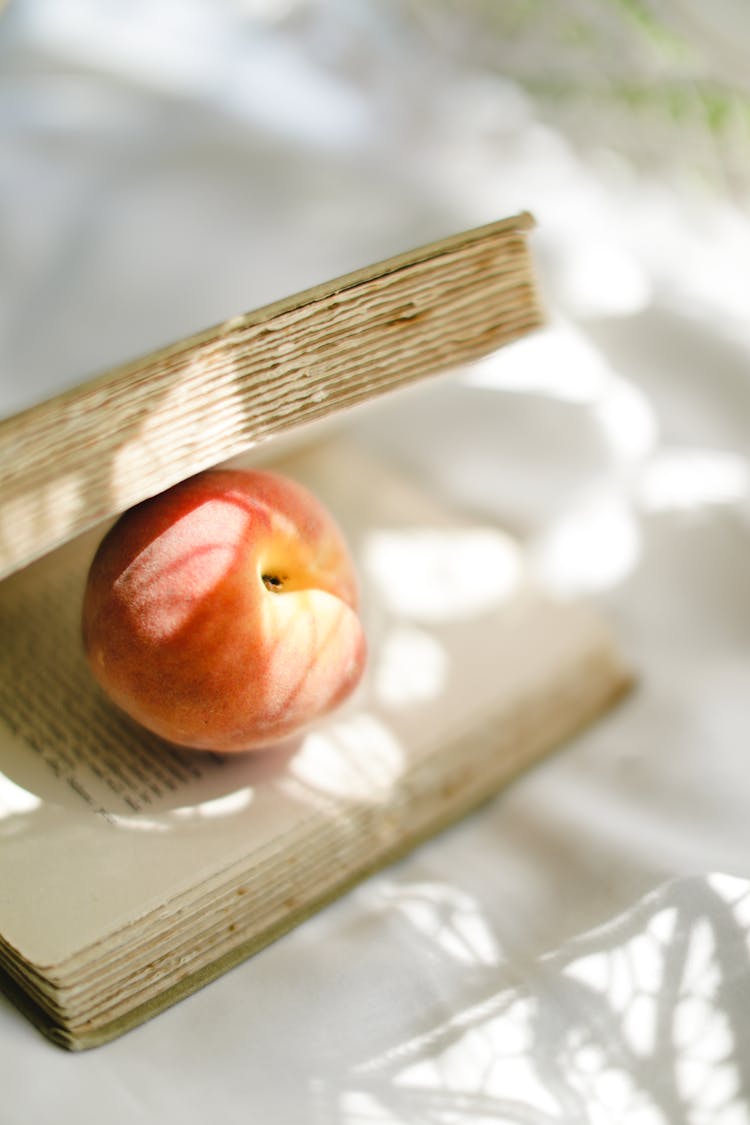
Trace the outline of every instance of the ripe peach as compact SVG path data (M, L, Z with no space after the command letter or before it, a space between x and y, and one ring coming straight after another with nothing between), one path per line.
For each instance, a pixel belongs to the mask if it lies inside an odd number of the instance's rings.
M357 610L357 579L347 546L331 515L309 491L288 478L266 471L222 469L204 472L129 510L113 525L100 544L89 571L82 609L83 644L94 675L110 699L142 725L177 745L228 752L260 748L291 735L341 703L358 684L365 662L365 642Z

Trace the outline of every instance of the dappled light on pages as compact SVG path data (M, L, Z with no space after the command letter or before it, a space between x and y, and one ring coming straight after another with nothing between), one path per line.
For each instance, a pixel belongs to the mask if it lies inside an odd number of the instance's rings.
M349 885L493 794L507 780L611 704L626 689L630 678L604 626L584 609L551 604L533 592L517 545L499 529L471 522L344 444L331 443L286 459L285 469L324 497L347 534L362 578L362 612L370 649L369 667L360 686L337 712L308 730L260 752L225 755L181 749L140 728L105 699L90 677L79 640L81 593L97 534L81 539L4 582L0 591L0 626L6 642L0 650L0 877L7 892L0 910L0 957L11 978L32 990L39 1022L67 1046L87 1045L116 1034L266 943ZM168 591L142 590L142 596L168 597Z

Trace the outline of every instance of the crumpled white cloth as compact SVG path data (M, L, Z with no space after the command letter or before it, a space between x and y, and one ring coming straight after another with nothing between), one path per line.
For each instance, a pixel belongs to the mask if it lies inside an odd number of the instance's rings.
M11 5L0 22L0 120L2 127L0 414L9 414L104 367L279 296L460 228L529 208L540 222L534 244L551 321L548 329L465 371L356 414L352 431L458 503L489 514L524 537L539 581L558 596L590 598L609 617L641 678L637 692L611 716L512 786L491 806L367 883L283 940L154 1021L102 1049L74 1059L49 1045L0 999L1 1121L120 1122L367 1125L527 1122L732 1125L750 1120L750 830L747 756L750 743L750 458L750 223L737 195L654 173L625 159L616 140L587 152L542 114L528 90L443 41L438 20L424 39L409 37L402 7L308 2L132 5L37 2ZM690 28L701 14L693 3L677 9ZM726 36L706 40L720 58Z

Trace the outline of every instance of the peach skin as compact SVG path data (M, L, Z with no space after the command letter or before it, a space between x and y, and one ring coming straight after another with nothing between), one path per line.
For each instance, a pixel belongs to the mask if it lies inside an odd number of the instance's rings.
M357 578L346 543L331 515L305 487L279 474L264 471L221 469L201 473L125 512L104 537L90 566L82 609L82 638L92 673L111 700L143 726L177 745L224 752L258 749L290 736L340 704L357 685L365 664L366 645L357 609Z

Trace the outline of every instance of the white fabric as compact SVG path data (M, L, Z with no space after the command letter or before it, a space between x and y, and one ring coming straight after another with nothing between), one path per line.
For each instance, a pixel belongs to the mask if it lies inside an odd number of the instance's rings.
M587 149L573 142L516 83L457 46L457 25L428 20L409 38L404 6L249 2L125 5L39 0L9 6L0 24L1 413L10 413L104 367L301 287L469 225L530 208L540 223L533 242L551 315L550 328L471 369L355 415L358 437L405 464L455 501L486 512L526 537L541 582L559 595L590 598L610 618L641 677L638 690L618 711L518 782L491 806L364 885L263 953L124 1039L75 1059L52 1047L0 998L0 1118L4 1124L262 1122L266 1125L521 1122L736 1125L750 1120L750 785L750 580L750 227L740 194L679 174L658 176L621 155L616 134ZM717 16L708 62L736 58ZM688 29L707 15L693 3L673 6ZM742 4L721 7L742 33Z

